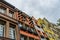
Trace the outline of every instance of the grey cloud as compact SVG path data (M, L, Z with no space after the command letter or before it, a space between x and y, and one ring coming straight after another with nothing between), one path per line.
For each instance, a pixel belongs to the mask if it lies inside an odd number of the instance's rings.
M56 21L60 16L60 0L14 0L16 1L10 0L5 0L7 1L14 5L15 6L26 13L31 16L34 16L36 18L42 17L41 18L45 17L50 21L54 23L56 23ZM12 2L10 2L10 1L11 1Z

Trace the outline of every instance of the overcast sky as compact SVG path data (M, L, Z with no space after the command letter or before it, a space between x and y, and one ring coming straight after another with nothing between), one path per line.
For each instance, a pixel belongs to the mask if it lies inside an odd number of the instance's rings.
M44 18L44 17L48 19L50 22L55 23L56 23L58 18L60 18L60 0L5 0L10 3L16 7L21 10L27 14L31 16L33 16L37 19L40 18Z

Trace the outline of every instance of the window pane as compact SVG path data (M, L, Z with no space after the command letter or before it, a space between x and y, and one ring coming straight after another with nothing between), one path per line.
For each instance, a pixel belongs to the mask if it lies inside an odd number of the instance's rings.
M8 16L13 17L13 14L11 13L8 14L10 15Z
M7 11L5 9L1 8L0 7L0 11L1 13L5 13Z
M21 22L20 24L18 24L19 27L23 27L22 26Z
M27 40L27 36L21 35L20 36L20 40Z
M9 32L9 36L11 39L15 39L15 28L10 27Z
M33 40L35 39L30 37L29 40Z
M4 25L0 24L0 36L4 36Z
M10 18L11 16L12 18L14 13L10 11L9 14Z
M41 38L41 40L48 40L45 38Z

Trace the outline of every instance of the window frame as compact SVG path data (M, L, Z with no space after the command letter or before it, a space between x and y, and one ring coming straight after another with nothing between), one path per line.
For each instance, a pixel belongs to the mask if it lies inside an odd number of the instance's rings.
M9 38L11 38L11 39L16 39L16 26L11 24L11 23L9 27ZM15 30L15 32L13 31L13 33L10 33L11 30L10 30L11 27L13 30ZM13 35L10 35L10 34L13 34ZM13 36L14 38L12 38L12 36ZM15 33L15 34L14 33ZM10 37L11 36L11 37Z
M1 6L0 8L0 12L4 14L6 14L6 8L5 8ZM2 12L3 11L5 12Z
M3 30L2 37L6 36L5 35L5 27L6 25L4 21L0 20L1 23L0 24L1 25L3 26L3 29L2 32Z
M9 12L9 16L13 18L14 14L14 11L13 13L10 9Z

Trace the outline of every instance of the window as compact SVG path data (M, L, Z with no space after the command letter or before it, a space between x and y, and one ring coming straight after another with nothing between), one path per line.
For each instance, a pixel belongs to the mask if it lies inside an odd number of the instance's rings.
M22 26L24 31L27 31L28 30L28 26L27 25L23 26L25 25Z
M20 40L27 40L27 36L21 35L20 36Z
M22 24L20 23L17 25L20 27L22 27Z
M11 16L12 18L14 13L10 11L9 14L10 18Z
M16 37L15 32L15 28L12 26L10 26L9 32L9 36L11 39L15 39L15 35Z
M3 21L0 20L0 36L4 36L4 29L5 25Z
M41 38L41 40L48 40L45 38Z
M19 30L23 27L21 23L20 24L19 22L18 27Z
M4 25L0 24L0 36L4 36Z
M30 37L29 40L33 40L35 39Z
M0 11L1 13L5 13L6 11L4 8L0 8Z
M31 28L31 30L32 32L36 32L34 28Z

